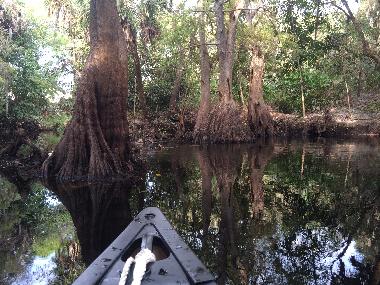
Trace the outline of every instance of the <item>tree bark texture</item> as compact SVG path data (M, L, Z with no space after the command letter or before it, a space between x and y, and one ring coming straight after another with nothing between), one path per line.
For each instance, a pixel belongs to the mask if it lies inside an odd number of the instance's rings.
M226 102L233 100L231 91L232 83L232 74L234 58L234 54L236 38L236 30L238 18L241 12L244 5L244 0L238 0L234 9L229 12L228 28L226 29L223 10L224 0L215 0L216 29L216 35L218 47L219 71L218 93L221 100Z
M58 180L108 177L112 175L124 173L130 153L127 115L126 111L128 83L127 72L127 47L117 12L115 0L91 0L90 9L90 52L76 90L76 98L73 116L66 128L63 137L51 156L44 162L42 171L45 178L56 176Z
M229 20L226 28L223 8L224 0L215 0L215 10L217 27L216 32L219 69L219 78L218 87L219 103L212 107L209 114L208 125L208 133L207 142L217 143L232 142L242 142L250 140L250 134L244 109L236 103L233 99L231 91L232 75L236 37L236 29L238 18L244 5L244 0L237 0L234 9L229 12Z
M136 31L132 27L130 23L124 21L123 28L128 46L129 52L132 54L134 63L136 83L136 87L137 95L139 99L139 104L142 112L145 118L147 113L146 98L144 91L144 87L142 78L141 63L140 57L138 52L137 41Z
M179 52L179 59L177 65L174 83L173 84L173 88L171 92L171 95L169 105L169 109L173 111L177 110L177 101L179 96L182 80L183 75L185 70L184 69L183 63L184 57L184 52L182 48Z
M205 28L204 16L201 12L200 19L199 35L200 39L200 58L201 80L201 91L200 106L198 112L195 126L194 131L194 138L195 142L201 142L207 140L208 130L208 117L210 110L210 93L211 91L210 82L211 64L205 37Z
M264 65L264 56L261 51L258 47L252 47L252 57L250 71L250 90L248 108L248 123L251 130L255 139L259 138L268 137L272 136L273 132L273 120L268 108L265 103L263 97L263 87Z

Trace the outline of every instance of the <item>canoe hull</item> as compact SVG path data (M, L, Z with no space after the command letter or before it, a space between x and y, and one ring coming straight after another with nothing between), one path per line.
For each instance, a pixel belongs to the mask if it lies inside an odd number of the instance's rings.
M111 285L118 284L121 272L126 259L130 256L136 254L139 250L143 236L148 234L154 236L153 243L153 251L156 255L157 261L152 264L147 271L141 284L216 284L213 276L177 233L170 224L162 213L158 208L151 207L145 209L137 215L129 225L112 243L82 274L73 284L76 285L89 285L94 284ZM127 284L132 280L128 279Z

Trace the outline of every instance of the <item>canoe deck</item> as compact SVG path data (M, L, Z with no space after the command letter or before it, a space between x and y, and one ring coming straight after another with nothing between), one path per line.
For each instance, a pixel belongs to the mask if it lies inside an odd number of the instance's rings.
M151 264L144 277L141 284L155 284L159 285L182 284L216 284L214 277L172 227L166 218L158 208L150 207L140 212L128 226L111 244L82 274L73 284L76 285L89 285L94 284L111 285L118 284L123 267L128 257L133 256L140 250L142 238L147 235L153 235L152 251L156 256L157 261ZM130 284L133 279L129 277L126 284Z

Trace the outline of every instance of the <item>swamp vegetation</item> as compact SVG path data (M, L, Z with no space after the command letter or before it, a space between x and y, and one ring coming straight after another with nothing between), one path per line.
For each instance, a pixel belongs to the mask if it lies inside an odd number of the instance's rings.
M1 261L0 280L6 284L26 284L31 265L36 258L51 256L51 267L40 267L40 275L48 276L51 284L69 284L117 236L140 210L148 206L157 206L162 210L180 234L211 271L216 275L220 284L379 284L380 227L379 210L380 205L379 180L380 158L379 145L350 142L328 142L307 143L278 143L264 146L250 145L180 146L157 151L148 154L148 167L141 180L132 187L124 182L102 183L60 184L46 188L36 181L31 185L29 194L22 197L16 188L2 176L2 182L7 192L2 196L1 213Z
M222 284L380 284L380 147L378 137L380 133L380 3L375 0L350 1L294 0L230 0L169 1L161 0L44 0L27 1L0 0L0 284L70 284L94 260L144 207L158 206L193 250Z

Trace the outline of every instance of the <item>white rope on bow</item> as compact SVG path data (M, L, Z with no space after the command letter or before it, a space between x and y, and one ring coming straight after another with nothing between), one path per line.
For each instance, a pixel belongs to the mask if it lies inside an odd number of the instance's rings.
M146 248L144 248L137 254L135 258L131 257L128 258L123 268L119 283L118 285L125 285L128 275L132 263L135 263L135 267L133 273L133 280L131 284L132 285L140 285L146 270L146 267L148 263L156 261L155 254L154 256L153 252Z

